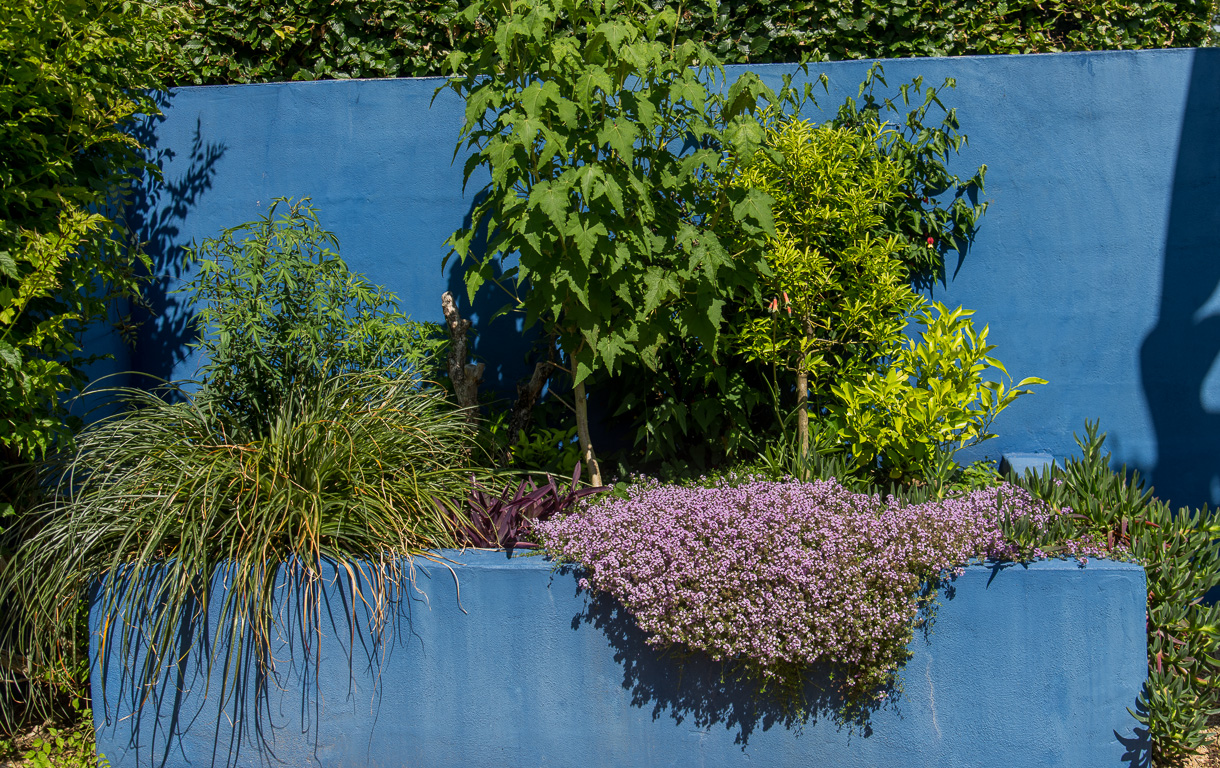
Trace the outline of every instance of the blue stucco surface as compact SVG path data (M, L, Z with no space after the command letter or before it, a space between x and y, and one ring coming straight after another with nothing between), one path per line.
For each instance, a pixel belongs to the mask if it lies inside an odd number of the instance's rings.
M1146 745L1131 714L1146 673L1144 572L1132 564L1055 561L1001 568L970 567L940 597L932 632L915 636L898 696L853 727L836 723L831 699L814 695L815 712L794 722L740 683L724 682L717 667L694 658L685 664L647 648L635 626L606 602L590 600L572 572L554 572L542 558L472 551L447 553L453 569L417 560L415 585L405 585L380 647L361 629L368 610L340 578L323 590L321 636L302 628L298 591L279 588L280 621L272 651L277 665L261 699L254 691L260 682L248 667L235 697L221 705L219 671L207 686L196 647L132 717L140 692L133 692L116 652L94 666L93 685L98 748L115 768L138 766L284 765L461 767L474 766L686 767L747 765L853 767L876 766L1080 768L1146 765ZM358 619L354 633L346 617L354 602ZM96 634L101 618L96 604L90 618Z
M996 353L1015 377L1040 376L1050 382L997 418L998 438L975 452L997 458L1004 452L1048 452L1060 458L1076 452L1072 432L1083 432L1085 419L1099 419L1117 459L1149 474L1161 497L1189 505L1220 501L1220 304L1220 154L1213 139L1220 116L1220 49L900 60L885 63L890 92L917 75L931 85L953 76L958 88L942 94L971 140L952 168L966 175L986 163L988 212L964 262L949 264L948 285L934 290L935 298L977 310L976 321L989 324ZM461 104L446 91L433 100L438 78L182 88L164 96L164 115L141 131L166 179L139 190L132 223L158 264L152 300L159 315L145 324L141 345L119 364L166 377L191 377L199 367L189 348L183 295L171 293L182 278L181 246L260 215L274 196L311 196L351 266L399 294L405 310L418 319L440 320L440 293L461 288L456 274L441 269L445 238L464 222L481 178L464 195L453 149L461 122ZM489 363L488 382L507 390L522 372L523 345L511 320L481 327L476 349ZM820 102L831 109L856 90L867 62L817 64L809 74L828 73L832 92ZM490 293L474 307L476 320L488 317L502 302ZM756 68L774 85L789 67L775 64Z

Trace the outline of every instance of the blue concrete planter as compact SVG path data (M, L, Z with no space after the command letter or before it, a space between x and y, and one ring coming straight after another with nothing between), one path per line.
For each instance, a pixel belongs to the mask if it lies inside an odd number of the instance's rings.
M262 680L250 664L243 667L234 697L221 702L219 670L207 681L198 649L170 668L154 691L133 691L127 671L138 656L96 658L102 617L96 605L91 613L94 705L99 749L114 766L311 765L336 766L581 766L780 766L1089 767L1137 765L1146 757L1132 709L1146 674L1145 581L1142 569L1130 564L1057 562L1002 568L971 567L942 595L933 630L914 639L900 697L871 713L866 726L838 724L829 701L798 723L696 659L684 664L647 648L628 617L578 591L574 573L554 573L542 558L469 551L451 554L461 598L449 569L417 560L416 591L406 587L380 646L348 622L352 592L342 579L332 579L322 599L322 637L302 633L299 605L285 587L273 677ZM363 625L367 608L356 601L357 625Z

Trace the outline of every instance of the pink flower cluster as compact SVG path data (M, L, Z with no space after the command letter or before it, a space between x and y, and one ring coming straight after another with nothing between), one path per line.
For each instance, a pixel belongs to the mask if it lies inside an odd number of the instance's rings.
M636 487L627 499L603 497L585 509L537 526L541 539L554 558L583 565L588 573L581 586L611 593L632 614L654 648L676 644L708 653L713 659L744 661L769 679L814 662L830 663L846 673L844 691L858 694L887 684L903 660L927 585L975 558L1003 554L1006 550L998 521L1005 514L1027 518L1042 528L1053 512L1015 485L979 491L943 501L912 505L851 492L832 480L809 483L756 481L705 488L647 484Z

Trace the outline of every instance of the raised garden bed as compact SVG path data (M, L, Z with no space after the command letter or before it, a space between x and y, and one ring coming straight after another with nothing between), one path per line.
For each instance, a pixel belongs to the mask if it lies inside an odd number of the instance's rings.
M1144 571L1137 565L1109 562L1047 561L1024 566L970 567L944 591L931 630L915 635L899 695L886 698L862 723L838 722L834 697L809 688L813 709L806 718L792 718L749 686L725 680L718 665L651 651L629 617L578 588L576 572L556 571L542 558L483 551L443 552L453 568L417 559L415 588L403 584L380 646L363 630L369 610L332 571L322 597L321 636L302 630L301 594L282 587L273 674L262 679L251 661L239 665L235 694L222 701L223 668L229 649L208 649L205 641L168 668L155 692L132 689L131 672L141 654L121 658L116 642L97 660L103 616L96 604L91 614L94 706L99 750L113 766L282 765L367 766L875 766L879 765L1087 767L1141 765L1146 751L1131 713L1147 673ZM210 680L203 665L204 650L218 652ZM347 618L355 605L357 630Z

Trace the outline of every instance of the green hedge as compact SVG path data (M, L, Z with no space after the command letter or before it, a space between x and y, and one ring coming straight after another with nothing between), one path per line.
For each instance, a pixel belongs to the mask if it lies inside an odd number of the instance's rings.
M830 59L885 58L1201 46L1206 43L1215 0L868 0L744 0L686 5L670 0L681 11L681 32L714 45L725 63L795 62L806 56ZM487 29L464 24L458 16L466 0L285 0L264 4L241 0L178 0L193 19L180 31L178 52L168 64L173 84L213 84L305 79L446 75L445 59L452 50L474 51ZM653 0L656 8L664 7L664 0Z

